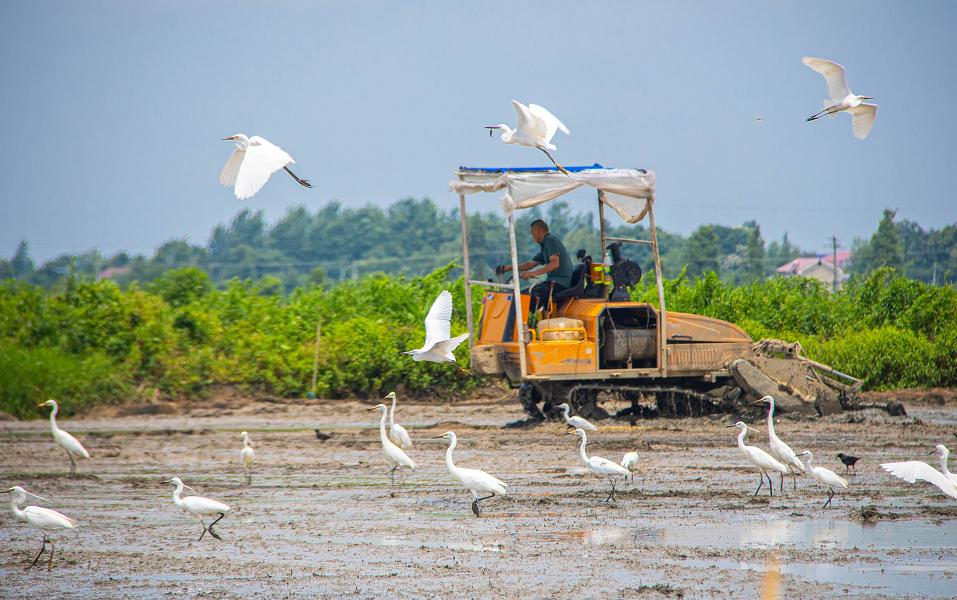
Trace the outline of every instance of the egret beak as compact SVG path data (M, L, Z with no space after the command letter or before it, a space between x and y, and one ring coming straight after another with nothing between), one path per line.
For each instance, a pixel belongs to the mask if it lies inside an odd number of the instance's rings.
M49 502L49 500L41 496L35 494L26 490L24 490L27 495L32 496L43 501Z
M751 427L747 425L745 425L749 430L760 433L760 431Z
M491 138L492 137L493 131L499 128L498 126L485 126L485 128L489 130L489 134Z
M183 486L184 488L192 491L196 491L195 489L185 484L183 484Z
M936 455L937 453L936 449L935 451L933 451L927 454L930 455Z
M222 138L222 141L230 141L235 140L235 136L232 136L228 137Z
M435 436L430 439L442 439L447 437L443 434L444 435L436 436Z
M46 402L42 403L37 404L38 407L42 407L46 406Z
M873 97L863 96L863 99L868 100L872 100L877 99Z
M737 427L736 423L731 425L727 425L726 428L732 428Z

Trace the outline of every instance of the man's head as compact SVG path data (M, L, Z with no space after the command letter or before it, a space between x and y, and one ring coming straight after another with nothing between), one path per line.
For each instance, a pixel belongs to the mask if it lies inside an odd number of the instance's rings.
M537 219L531 223L530 230L531 228L531 236L536 243L541 243L542 241L549 231L547 224L542 219Z

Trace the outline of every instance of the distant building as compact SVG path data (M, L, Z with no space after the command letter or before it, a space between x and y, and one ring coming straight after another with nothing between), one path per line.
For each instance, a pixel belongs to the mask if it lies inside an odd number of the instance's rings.
M798 276L817 279L825 284L830 288L834 282L835 270L832 253L815 257L800 257L780 266L775 270L778 274L789 276ZM844 269L845 264L852 255L852 251L838 251L836 255L837 261L836 271L838 287L848 278Z
M130 271L130 267L121 267L115 266L113 267L109 267L103 270L97 274L96 279L99 280L108 279L112 279L116 277L124 275Z

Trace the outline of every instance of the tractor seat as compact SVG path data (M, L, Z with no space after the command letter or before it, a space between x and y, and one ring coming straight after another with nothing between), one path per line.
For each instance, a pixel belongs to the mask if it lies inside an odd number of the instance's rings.
M575 267L571 279L571 286L565 290L555 293L553 297L557 299L581 298L584 293L588 277L587 276L590 270L591 261L586 259Z

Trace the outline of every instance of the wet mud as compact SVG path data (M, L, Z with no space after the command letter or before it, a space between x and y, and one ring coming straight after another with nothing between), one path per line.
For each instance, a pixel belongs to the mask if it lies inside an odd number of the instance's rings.
M879 462L936 459L926 456L936 443L956 445L957 405L909 405L906 418L869 410L819 419L777 420L777 433L798 452L810 448L821 465L843 474L837 451L862 456L848 490L837 493L830 509L820 509L828 493L807 477L786 483L783 494L751 496L759 481L737 450L731 416L639 421L635 427L606 420L589 439L588 453L619 461L626 451L637 450L641 459L633 483L621 484L615 501L605 503L609 482L581 468L576 437L555 421L527 429L503 429L505 423L523 417L518 402L485 400L437 404L400 402L397 417L414 439L409 454L419 465L392 494L371 403L348 401L194 403L176 410L96 414L60 422L89 448L93 459L79 461L78 477L66 478L70 462L52 442L46 422L0 422L0 486L21 485L51 500L38 503L79 519L76 531L51 534L57 548L53 570L25 569L39 548L42 535L12 518L5 499L0 521L0 598L152 597L559 598L759 598L767 561L779 561L783 598L949 598L957 595L957 503L928 486L910 486L881 472ZM511 496L484 501L481 519L470 512L471 496L444 469L445 439L430 439L450 429L457 433L456 465L484 469L509 484ZM162 483L173 476L233 508L215 528L224 540L203 537L199 521L172 504L172 486ZM250 486L246 484L239 458L241 429L249 432L257 454ZM748 443L767 448L763 422L750 423L763 433L749 433ZM316 438L316 428L333 436L324 442Z

